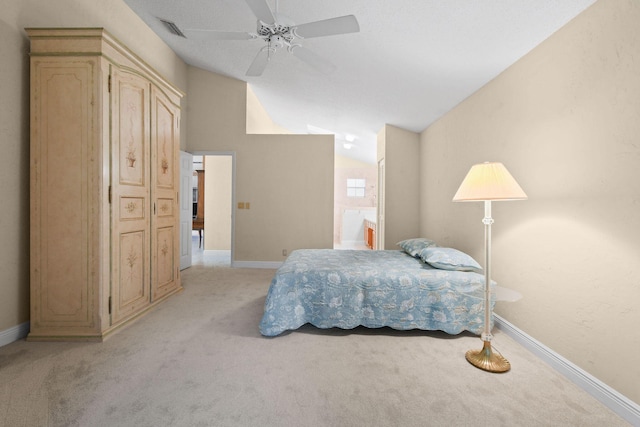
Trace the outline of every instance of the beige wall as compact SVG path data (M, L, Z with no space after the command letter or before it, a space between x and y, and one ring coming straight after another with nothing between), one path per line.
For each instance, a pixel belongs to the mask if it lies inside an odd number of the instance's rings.
M333 138L322 135L256 135L246 142L246 146L237 150L236 180L236 191L237 201L251 202L251 210L236 210L235 259L241 261L283 261L282 249L291 250L303 248L333 248L333 165L334 147Z
M278 135L246 134L247 117L261 117L262 121L266 120L262 112L251 111L256 104L247 104L247 87L246 83L202 70L194 67L189 67L189 151L200 152L222 151L236 153L236 202L250 202L251 209L235 209L234 261L251 262L284 261L283 250L291 251L300 248L331 248L333 244L333 189L334 137L326 135Z
M231 250L232 226L231 215L232 217L232 185L233 159L231 155L217 155L213 156L204 156L205 184L205 227L204 250Z
M29 42L24 31L24 27L104 27L113 35L127 45L162 75L181 89L186 90L187 66L120 0L112 0L101 2L91 2L80 0L39 1L35 0L8 0L2 2L0 17L0 50L2 57L0 68L0 85L2 92L0 99L0 139L2 146L0 165L1 196L3 203L2 219L0 223L0 233L3 243L0 253L0 305L0 332L29 320L29 143ZM186 126L182 126L182 147L186 147Z
M442 244L466 250L478 259L483 259L482 203L451 203L453 195L471 165L486 160L503 162L530 197L527 201L494 203L493 278L500 284L524 295L518 302L497 303L496 312L525 332L634 401L640 402L640 371L638 367L640 311L637 306L640 299L640 113L640 2L633 0L600 0L538 47L421 134L421 232Z
M420 135L391 125L387 125L378 135L377 155L378 161L384 159L386 170L384 188L384 200L379 201L384 204L385 222L384 220L384 249L398 249L397 242L408 238L419 237L419 212L420 182L419 178L420 164L419 159Z
M246 131L247 115L247 84L239 80L209 72L199 68L190 66L188 70L188 120L183 122L189 131L188 151L192 152L205 151L226 151L234 148L247 139Z

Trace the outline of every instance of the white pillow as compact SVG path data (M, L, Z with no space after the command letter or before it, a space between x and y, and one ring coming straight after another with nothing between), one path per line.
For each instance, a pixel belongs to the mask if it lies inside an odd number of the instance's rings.
M470 256L463 252L453 248L433 247L428 247L423 249L419 253L419 257L425 262L435 268L446 270L461 271L471 271L481 273L483 268Z

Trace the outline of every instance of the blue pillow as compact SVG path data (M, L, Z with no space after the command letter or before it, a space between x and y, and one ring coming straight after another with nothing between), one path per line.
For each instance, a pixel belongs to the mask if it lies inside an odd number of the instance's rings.
M483 268L470 256L465 253L453 248L433 247L428 247L423 249L419 253L419 257L425 262L435 268L446 270L461 271L471 271L481 273Z
M408 239L398 242L397 245L401 247L405 252L414 257L418 258L420 251L424 249L432 246L436 246L435 242L429 239L423 238L411 238L413 239Z

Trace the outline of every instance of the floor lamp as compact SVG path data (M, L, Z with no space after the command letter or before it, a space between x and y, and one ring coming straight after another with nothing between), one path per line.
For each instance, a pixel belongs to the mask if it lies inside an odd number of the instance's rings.
M518 200L528 199L526 194L507 170L501 162L486 162L472 166L453 198L453 202L466 201L484 201L485 212L483 222L485 229L485 260L484 271L485 275L484 304L484 328L481 338L484 344L482 350L469 350L466 354L466 359L473 365L488 372L507 372L510 368L510 364L500 353L493 353L491 346L491 321L492 311L490 301L491 292L490 281L491 251L491 226L494 221L491 216L491 201Z

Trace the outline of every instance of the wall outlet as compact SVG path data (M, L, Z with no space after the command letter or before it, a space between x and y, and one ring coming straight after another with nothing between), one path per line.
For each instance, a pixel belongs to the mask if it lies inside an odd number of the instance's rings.
M250 202L245 202L245 207L246 209L250 209Z
M282 255L285 256L287 256L287 249L283 249L282 251Z
M245 203L243 202L238 202L238 209L245 209Z

